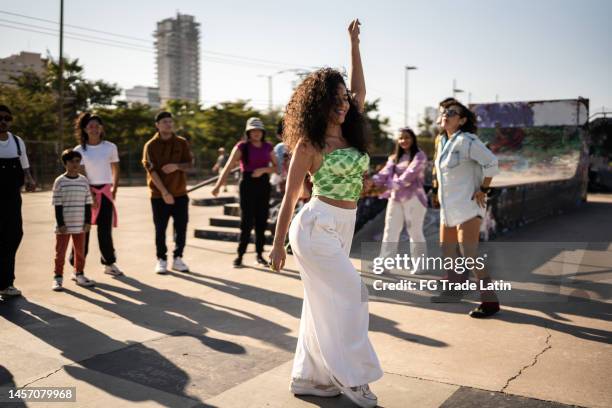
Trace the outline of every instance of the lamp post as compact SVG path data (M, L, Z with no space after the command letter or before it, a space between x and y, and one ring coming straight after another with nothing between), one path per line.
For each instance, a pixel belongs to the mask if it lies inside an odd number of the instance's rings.
M58 114L59 146L60 152L63 151L64 112L64 90L63 77L64 73L63 50L63 32L64 20L64 1L60 0L60 16L59 39L59 65L58 69L59 73L58 82L59 87L58 92L58 98L59 110Z
M267 78L268 82L268 110L271 112L273 109L273 78L278 75L290 72L296 73L299 77L300 76L310 73L308 71L300 69L284 69L286 70L281 70L269 75L257 75L257 77L263 77Z
M409 71L411 70L415 70L418 68L415 66L405 66L405 92L404 99L405 105L404 110L404 126L408 126L408 91L409 75Z
M456 94L465 92L462 90L457 88L456 85L456 79L453 79L453 90L452 88L453 98L457 97L456 96Z
M258 75L258 77L263 77L267 78L268 82L268 110L271 112L273 108L273 77L275 74L271 75Z

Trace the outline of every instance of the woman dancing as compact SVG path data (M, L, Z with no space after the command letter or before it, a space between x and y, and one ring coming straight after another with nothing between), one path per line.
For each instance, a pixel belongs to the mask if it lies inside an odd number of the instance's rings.
M335 396L342 392L360 407L375 407L378 399L369 388L368 384L380 378L383 374L376 354L368 338L369 317L366 288L349 258L355 223L356 206L362 187L363 174L368 169L369 157L366 151L367 135L363 112L365 97L365 84L359 48L359 20L353 20L349 27L351 43L351 92L347 88L342 76L338 71L328 68L318 70L309 75L295 91L286 109L285 119L284 140L292 154L284 199L282 203L270 258L274 270L282 269L286 258L284 242L289 228L289 240L299 268L304 288L304 296L299 335L292 373L291 391L297 395ZM312 175L313 197L298 213L288 228L307 173Z

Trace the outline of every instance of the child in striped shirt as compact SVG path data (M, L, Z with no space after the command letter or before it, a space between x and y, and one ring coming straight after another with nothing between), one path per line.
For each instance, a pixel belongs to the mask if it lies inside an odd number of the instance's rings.
M74 265L75 269L72 278L79 286L90 287L96 283L84 276L85 256L85 234L90 228L92 199L88 179L79 173L82 157L80 153L71 149L67 149L62 154L61 159L67 172L56 178L53 188L53 198L52 203L55 207L56 229L56 248L54 277L52 289L56 291L61 291L63 282L63 270L67 248L71 237L72 239L75 257Z

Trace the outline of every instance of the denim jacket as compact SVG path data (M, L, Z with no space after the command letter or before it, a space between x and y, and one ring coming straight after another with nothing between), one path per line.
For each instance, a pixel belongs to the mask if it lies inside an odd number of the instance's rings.
M474 193L479 190L484 177L492 177L499 173L497 157L473 134L459 131L449 138L443 135L438 146L435 164L438 187L438 196L441 210L440 215L442 224L450 227L460 224L476 216L484 217L486 209L479 207L476 201L472 199Z

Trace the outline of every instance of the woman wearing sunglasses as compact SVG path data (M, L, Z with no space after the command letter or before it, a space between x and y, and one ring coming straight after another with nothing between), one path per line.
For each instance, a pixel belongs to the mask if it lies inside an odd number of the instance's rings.
M497 158L478 138L475 134L477 130L475 114L460 103L456 101L448 105L443 112L441 122L443 133L437 148L435 164L440 206L440 241L444 257L455 257L457 244L459 244L461 256L476 258L480 233L480 226L486 212L486 196L493 176L499 172ZM470 312L470 316L476 318L487 317L499 312L499 302L494 290L481 290L481 304ZM474 272L479 281L479 288L487 287L491 280L485 269L473 268ZM443 291L436 301L451 301L461 296L459 291Z

